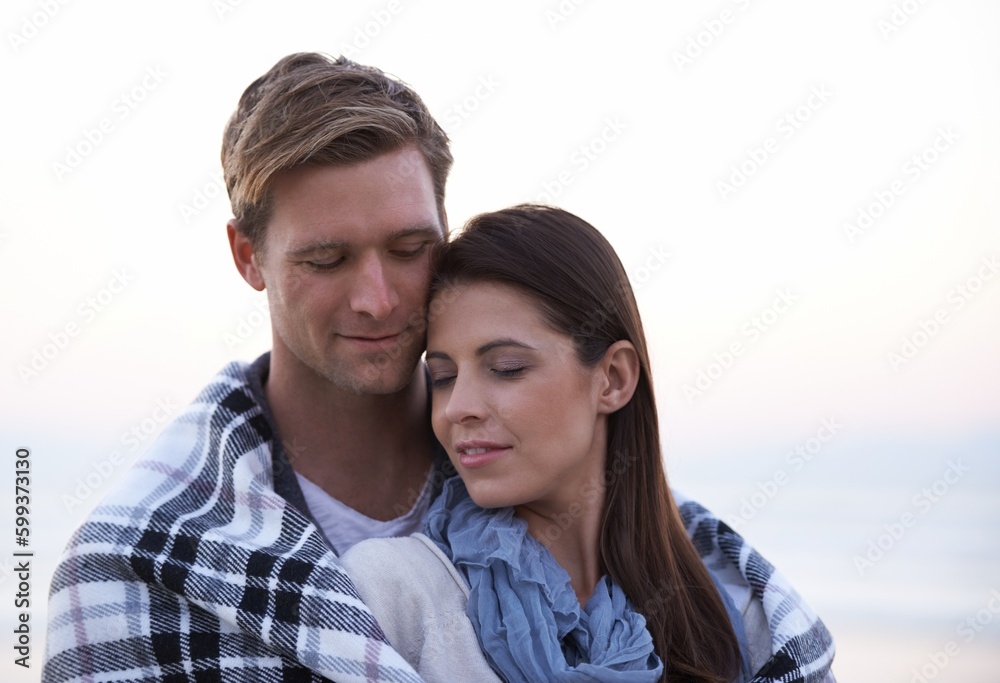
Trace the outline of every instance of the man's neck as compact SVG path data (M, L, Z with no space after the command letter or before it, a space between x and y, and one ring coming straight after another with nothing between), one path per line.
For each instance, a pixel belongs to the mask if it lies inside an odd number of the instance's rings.
M433 439L430 428L426 382L422 364L418 364L410 383L400 392L382 395L349 393L335 386L298 362L272 353L270 370L264 389L271 413L290 463L295 471L319 486L331 496L371 518L381 520L394 519L409 510L424 484L433 459Z

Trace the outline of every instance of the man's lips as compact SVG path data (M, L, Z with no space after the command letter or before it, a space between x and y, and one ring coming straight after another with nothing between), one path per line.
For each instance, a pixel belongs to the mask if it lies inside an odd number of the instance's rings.
M512 448L496 442L480 440L467 440L454 443L453 447L458 456L459 462L463 467L471 469L483 467L506 455Z
M402 333L397 333L383 336L369 335L362 336L340 335L342 338L355 345L363 348L382 349L397 343Z

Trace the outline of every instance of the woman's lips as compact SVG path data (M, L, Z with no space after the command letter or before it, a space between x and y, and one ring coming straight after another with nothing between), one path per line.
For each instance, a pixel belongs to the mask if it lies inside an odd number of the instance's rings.
M461 465L466 468L473 469L484 467L507 454L511 447L488 442L460 442L454 446Z

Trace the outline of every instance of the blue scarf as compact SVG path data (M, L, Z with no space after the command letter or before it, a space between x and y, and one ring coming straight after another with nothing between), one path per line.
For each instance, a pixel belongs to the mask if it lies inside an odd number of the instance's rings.
M527 532L527 523L514 515L512 507L485 511L473 502L459 476L446 480L442 493L429 510L424 533L441 548L470 584L468 614L490 665L510 683L568 683L577 681L626 683L659 681L663 669L642 615L635 611L619 586L605 575L582 611L569 577L547 549Z

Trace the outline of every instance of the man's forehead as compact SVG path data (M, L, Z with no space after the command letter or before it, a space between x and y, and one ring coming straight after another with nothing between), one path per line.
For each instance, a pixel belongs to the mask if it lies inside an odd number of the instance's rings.
M333 248L355 244L382 243L415 236L430 239L444 239L445 232L429 170L421 152L414 148L403 148L354 165L304 166L289 170L277 177L272 188L272 210L268 228L282 233L285 249L303 249L323 242Z
M276 172L272 177L271 184L272 193L285 194L289 188L293 190L304 182L318 182L320 177L327 177L342 183L396 190L407 187L429 187L433 193L433 177L430 166L421 150L414 144L408 144L392 150L386 151L364 159L346 162L308 162Z

